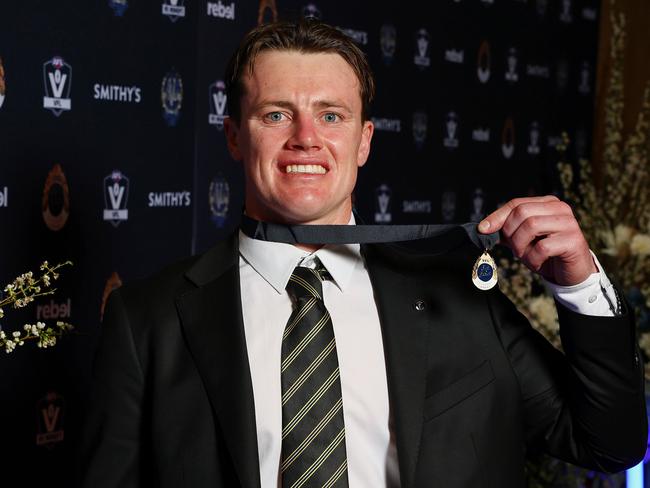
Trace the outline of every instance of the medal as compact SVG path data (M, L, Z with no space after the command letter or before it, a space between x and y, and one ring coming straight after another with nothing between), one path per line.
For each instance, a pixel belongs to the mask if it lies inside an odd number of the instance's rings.
M488 290L494 287L497 283L497 271L496 264L486 249L474 264L472 272L472 281L477 288L481 290Z

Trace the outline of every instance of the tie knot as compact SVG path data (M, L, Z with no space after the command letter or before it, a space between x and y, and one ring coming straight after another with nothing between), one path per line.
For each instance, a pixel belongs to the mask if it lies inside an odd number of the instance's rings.
M322 292L322 282L317 270L301 266L297 266L294 270L290 278L286 288L289 294L297 300L303 298L305 299L316 298L323 301Z

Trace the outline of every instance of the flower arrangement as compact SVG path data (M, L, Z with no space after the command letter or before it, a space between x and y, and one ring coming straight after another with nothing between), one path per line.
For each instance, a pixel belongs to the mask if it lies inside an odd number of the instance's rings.
M650 200L648 189L650 181L650 81L645 89L642 104L634 130L628 136L623 130L624 89L623 80L623 57L625 42L625 16L621 13L616 13L615 0L611 0L612 7L610 21L612 25L611 56L612 64L605 104L605 133L602 180L595 181L590 162L586 160L579 160L577 173L565 157L569 141L567 134L563 134L563 143L557 148L562 156L558 166L560 178L565 197L570 203L588 242L611 279L625 295L636 316L639 333L639 344L645 355L646 379L650 380ZM500 271L504 279L499 280L500 288L530 321L532 325L554 345L560 349L559 326L554 301L545 291L540 278L511 256L500 259ZM623 485L623 475L605 475L578 468L542 455L527 464L527 481L529 487L619 486Z
M36 276L30 271L19 276L4 288L5 297L0 299L0 320L5 316L3 308L11 307L16 309L25 307L39 297L54 294L57 290L50 287L59 277L59 270L65 266L73 264L69 261L52 266L46 261L40 265L41 276ZM71 324L61 321L57 321L54 327L48 327L43 321L35 324L25 324L22 331L15 331L8 334L0 326L0 348L4 348L6 353L11 353L18 346L23 346L25 342L35 340L39 348L47 348L55 345L59 337L73 329Z

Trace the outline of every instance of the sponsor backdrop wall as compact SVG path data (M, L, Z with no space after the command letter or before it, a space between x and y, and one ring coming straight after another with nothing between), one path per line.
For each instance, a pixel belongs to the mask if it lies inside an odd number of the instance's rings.
M10 310L0 322L8 334L26 322L68 320L77 330L52 349L40 350L30 343L0 357L0 419L3 480L23 478L22 486L71 486L74 443L78 437L94 347L100 329L103 301L110 290L127 281L144 277L172 260L204 250L237 227L243 199L242 169L229 158L224 141L223 120L227 114L223 78L225 62L243 34L258 23L278 17L316 16L337 26L354 39L368 55L379 84L373 114L376 130L370 162L362 169L354 204L366 222L389 223L459 222L478 219L514 195L550 193L558 189L555 148L564 130L571 136L570 158L587 156L590 149L598 9L596 0L440 0L429 2L322 1L316 4L292 0L71 0L64 2L28 0L3 3L0 21L0 284L47 259L52 263L70 258L75 264L58 283L59 291L19 313Z

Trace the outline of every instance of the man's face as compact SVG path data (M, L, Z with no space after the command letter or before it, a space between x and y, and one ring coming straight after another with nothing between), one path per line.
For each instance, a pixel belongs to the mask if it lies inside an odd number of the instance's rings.
M299 223L344 224L349 221L351 209L351 194L355 185L358 168L366 162L369 153L373 127L371 121L362 122L362 106L358 81L353 70L340 55L327 53L304 54L294 51L265 51L256 58L252 75L243 77L244 93L241 99L241 119L238 125L231 119L226 119L225 126L229 149L234 159L243 161L246 180L246 210L249 215L260 220L295 224Z

